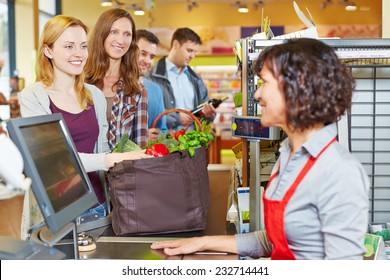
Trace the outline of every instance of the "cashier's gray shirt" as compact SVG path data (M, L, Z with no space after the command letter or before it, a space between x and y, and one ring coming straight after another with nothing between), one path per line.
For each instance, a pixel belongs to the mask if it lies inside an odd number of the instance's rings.
M369 179L362 165L339 142L335 142L320 156L310 171L301 182L285 209L284 222L286 236L290 248L297 259L361 259L365 252L364 245L364 235L367 231L368 217L368 203ZM318 132L297 151L289 161L290 148L289 139L284 140L280 149L281 154L278 160L280 167L279 173L267 188L266 195L267 199L281 200L288 189L292 184L310 156L316 157L320 152L337 134L337 124L330 124ZM264 231L242 234L237 234L236 238L239 255L255 258L271 256L272 247ZM276 172L277 162L272 173Z

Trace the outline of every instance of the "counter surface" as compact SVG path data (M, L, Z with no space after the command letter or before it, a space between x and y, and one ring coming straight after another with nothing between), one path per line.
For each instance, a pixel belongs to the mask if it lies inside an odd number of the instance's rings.
M209 164L210 199L210 206L207 221L207 229L200 231L166 234L160 234L144 236L132 235L115 236L111 226L108 226L87 232L96 239L96 249L88 252L80 252L80 259L130 259L161 260L165 259L186 260L238 259L238 255L225 253L211 252L207 252L169 257L164 254L162 250L151 250L150 245L154 242L170 239L185 238L197 236L235 234L235 227L226 221L228 193L231 175L231 165L225 165Z

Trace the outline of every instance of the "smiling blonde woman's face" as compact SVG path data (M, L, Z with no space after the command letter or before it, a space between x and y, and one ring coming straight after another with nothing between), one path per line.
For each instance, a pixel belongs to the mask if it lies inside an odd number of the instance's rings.
M80 75L82 72L88 57L87 42L87 35L84 29L78 25L74 27L68 27L54 43L51 48L45 46L44 50L45 54L52 62L55 72L56 73L61 72L70 75Z

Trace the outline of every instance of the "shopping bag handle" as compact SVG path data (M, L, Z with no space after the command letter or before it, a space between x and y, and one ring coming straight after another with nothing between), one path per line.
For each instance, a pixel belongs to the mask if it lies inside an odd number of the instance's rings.
M163 112L157 116L152 125L151 128L155 128L160 119L165 115L172 113L179 112L185 113L186 114L190 116L198 125L201 132L205 131L204 130L202 125L198 118L193 114L190 111L182 109L176 108L172 108L174 109L169 109Z

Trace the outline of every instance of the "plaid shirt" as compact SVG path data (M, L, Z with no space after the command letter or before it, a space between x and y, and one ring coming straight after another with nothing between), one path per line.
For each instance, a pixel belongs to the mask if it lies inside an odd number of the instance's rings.
M115 146L125 132L129 133L129 139L137 144L141 147L146 147L147 143L148 131L147 106L147 93L145 87L140 83L141 93L137 93L133 96L125 96L122 87L122 81L118 80L118 89L114 98L109 125L109 145L111 150L113 150Z

